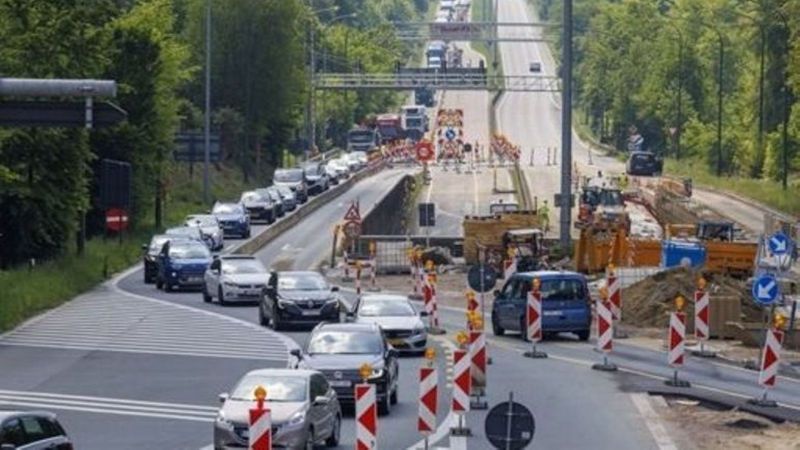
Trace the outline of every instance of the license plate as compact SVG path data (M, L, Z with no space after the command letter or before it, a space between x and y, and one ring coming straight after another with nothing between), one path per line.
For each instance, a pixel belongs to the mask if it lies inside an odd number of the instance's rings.
M243 293L245 294L243 295L252 297L259 296L261 293L261 291L257 290L248 290Z
M249 438L249 430L247 429L243 429L241 432L241 437L247 439Z
M563 315L562 311L546 311L542 314L545 316L559 316Z
M305 316L318 316L320 312L316 311L302 311L302 315Z
M351 382L347 380L333 380L328 383L333 387L349 387L351 386Z
M402 339L389 339L388 341L391 345L395 346L399 346L405 344L405 341Z
M203 280L202 277L189 277L185 280L187 280L187 282L194 283L200 282Z

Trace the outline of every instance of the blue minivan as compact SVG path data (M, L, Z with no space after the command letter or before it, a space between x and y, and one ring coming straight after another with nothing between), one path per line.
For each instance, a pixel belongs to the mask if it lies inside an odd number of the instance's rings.
M496 291L491 315L493 334L499 336L508 331L521 332L523 339L527 339L526 333L520 331L525 330L525 311L528 292L530 291L533 279L537 278L541 281L542 305L542 329L544 335L562 332L571 332L576 334L580 340L585 341L589 338L592 318L591 307L591 299L586 278L583 274L569 271L539 271L535 272L518 272L509 279L500 291Z

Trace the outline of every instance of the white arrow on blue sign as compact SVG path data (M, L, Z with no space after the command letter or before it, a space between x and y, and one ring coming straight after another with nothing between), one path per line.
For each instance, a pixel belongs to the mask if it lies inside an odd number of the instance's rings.
M447 139L451 141L456 137L456 133L455 132L452 128L448 128L446 131L445 135Z
M754 299L758 304L766 306L766 305L770 305L778 299L779 295L779 289L777 280L772 274L763 274L754 280L752 290L752 294Z
M783 232L779 231L770 237L769 242L768 241L770 252L774 255L779 256L787 253L789 249L790 245L790 240Z

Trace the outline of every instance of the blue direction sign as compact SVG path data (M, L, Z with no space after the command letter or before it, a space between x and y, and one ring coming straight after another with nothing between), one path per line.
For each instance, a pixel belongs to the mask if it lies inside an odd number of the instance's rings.
M778 299L780 293L777 280L772 274L761 274L754 280L752 288L752 295L756 303L765 306L771 305L773 303Z
M776 232L778 233L773 234L770 238L768 243L771 254L778 256L786 254L789 250L791 246L791 241L788 236L781 231Z
M445 133L446 138L450 141L454 140L456 136L456 132L451 128L448 128Z

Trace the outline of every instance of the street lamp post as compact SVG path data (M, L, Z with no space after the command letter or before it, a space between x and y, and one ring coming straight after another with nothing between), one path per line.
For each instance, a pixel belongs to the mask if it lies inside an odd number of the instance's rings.
M562 249L566 250L570 243L572 196L572 170L572 87L572 25L572 12L573 0L564 0L563 8L562 71L562 111L561 124L562 138L561 161L561 188L559 228L560 242Z
M203 196L205 204L209 203L210 178L209 177L210 153L210 115L211 93L210 81L211 47L211 0L206 0L205 23L205 75L204 124L204 159L203 182Z

